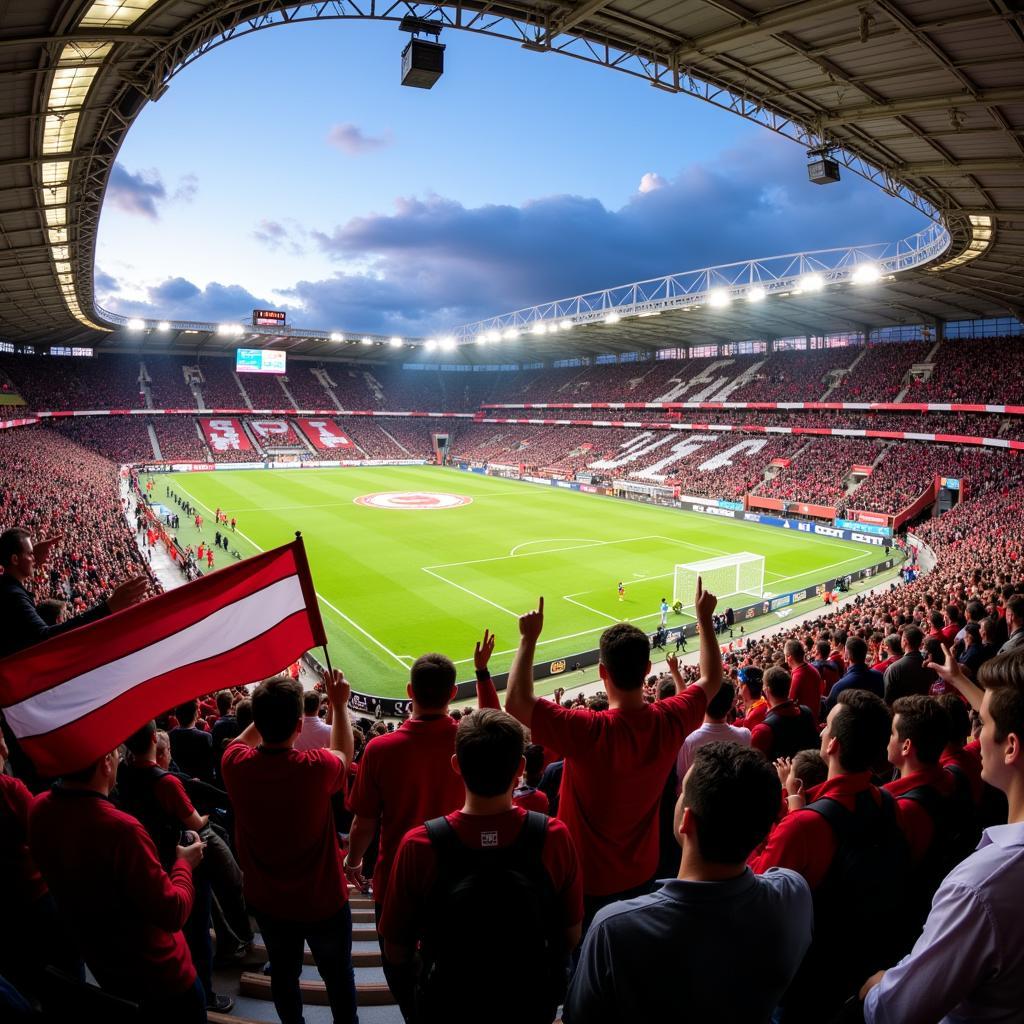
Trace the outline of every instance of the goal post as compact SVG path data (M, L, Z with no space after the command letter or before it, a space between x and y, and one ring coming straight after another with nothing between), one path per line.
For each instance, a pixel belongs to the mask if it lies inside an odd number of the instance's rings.
M684 608L693 608L698 576L702 578L704 588L714 593L721 599L741 595L760 600L764 591L765 560L763 555L742 552L733 555L723 556L690 563L678 564L674 567L673 603L680 602Z

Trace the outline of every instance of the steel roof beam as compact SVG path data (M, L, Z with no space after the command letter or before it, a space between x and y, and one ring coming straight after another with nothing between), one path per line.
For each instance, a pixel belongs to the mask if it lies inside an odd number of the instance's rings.
M845 126L857 121L893 117L905 114L913 114L955 107L962 109L972 107L986 107L1006 103L1018 103L1024 101L1024 87L1011 87L977 91L974 95L962 93L946 94L838 109L822 121L822 128L831 128Z

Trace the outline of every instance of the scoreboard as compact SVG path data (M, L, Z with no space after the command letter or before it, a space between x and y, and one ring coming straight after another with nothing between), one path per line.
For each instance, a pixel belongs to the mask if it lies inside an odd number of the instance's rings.
M286 351L263 349L236 349L236 372L282 374L286 373Z
M285 311L257 309L252 311L252 322L253 326L285 327L287 316Z

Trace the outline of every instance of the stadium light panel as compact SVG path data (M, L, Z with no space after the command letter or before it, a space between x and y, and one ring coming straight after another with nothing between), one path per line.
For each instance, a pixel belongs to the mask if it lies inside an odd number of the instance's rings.
M807 292L816 292L822 290L825 283L821 276L815 273L809 273L800 279L800 291Z
M488 342L498 342L501 338L500 332L496 330L490 330L484 335L484 339Z
M157 326L158 331L165 332L170 331L170 323L166 321L160 321Z
M240 324L224 323L217 326L217 334L224 336L239 336L243 333L243 329Z
M509 329L504 332L503 337L504 340L510 341L518 339L520 333L514 329Z
M456 344L454 337L450 336L446 336L440 339L439 346L442 351L449 352L454 351Z
M747 291L745 295L748 302L759 302L764 300L767 294L763 287L759 286L754 286Z
M621 318L617 313L611 312L604 319L604 323L609 325L618 323Z
M726 290L721 288L712 290L708 296L708 304L714 308L722 308L728 306L731 302L731 297Z
M851 277L852 283L862 285L871 284L876 282L880 279L881 275L879 268L874 263L863 263L856 267Z
M545 323L538 322L533 325L531 329L531 333L538 336L547 333L547 327Z
M403 343L403 339L397 336L390 338L389 343L390 347L395 348L400 348Z
M132 318L127 321L126 326L129 331L137 331L144 330L146 325L142 319Z
M342 342L345 340L344 335L338 332L331 332L328 339L332 342Z
M373 344L372 338L365 336L361 338L361 344L365 346L369 346Z
M568 319L564 319L566 320L562 320L559 326L561 330L568 330L572 329L574 325L572 321Z
M432 352L436 347L437 343L432 339L428 339L424 344L424 350L428 352Z

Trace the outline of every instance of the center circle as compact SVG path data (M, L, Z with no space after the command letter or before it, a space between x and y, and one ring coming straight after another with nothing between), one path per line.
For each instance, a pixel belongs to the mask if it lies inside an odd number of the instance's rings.
M392 510L431 510L455 508L470 504L472 499L466 496L442 492L399 491L395 492L375 492L355 498L354 503L372 508Z

